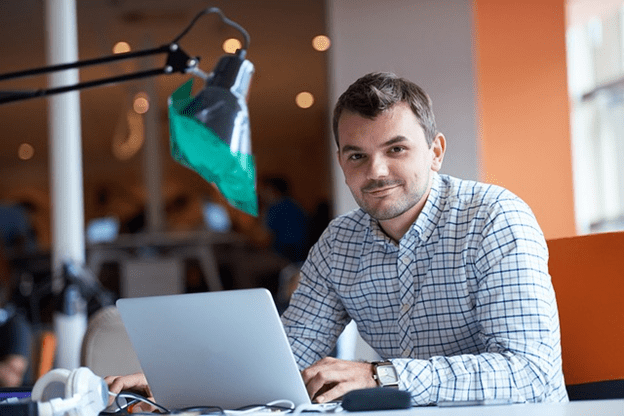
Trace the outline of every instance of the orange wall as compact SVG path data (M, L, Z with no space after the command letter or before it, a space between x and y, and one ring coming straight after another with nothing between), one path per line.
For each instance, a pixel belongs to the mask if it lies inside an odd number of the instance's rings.
M576 235L574 212L565 47L565 0L474 0L477 90L481 164L480 174L483 181L502 185L518 195L531 206L547 238Z

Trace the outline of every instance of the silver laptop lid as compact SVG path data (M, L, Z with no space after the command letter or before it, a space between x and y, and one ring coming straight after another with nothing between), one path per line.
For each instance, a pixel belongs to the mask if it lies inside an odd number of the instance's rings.
M297 405L311 403L307 393L271 295L266 289L246 289L215 292L119 299L117 306L129 336L156 401L170 410L193 406L218 406L228 410L248 405L265 404L275 400L288 399Z

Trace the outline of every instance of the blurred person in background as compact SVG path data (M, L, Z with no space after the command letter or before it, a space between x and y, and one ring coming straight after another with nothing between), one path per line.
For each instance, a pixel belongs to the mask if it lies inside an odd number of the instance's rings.
M18 387L23 385L30 362L32 342L32 333L31 326L27 319L10 303L12 291L12 286L10 267L2 246L0 244L0 387Z
M289 183L284 178L270 177L262 180L259 192L262 201L265 206L263 216L264 223L273 236L272 246L275 251L293 263L297 264L305 261L309 247L309 217L302 207L291 197Z

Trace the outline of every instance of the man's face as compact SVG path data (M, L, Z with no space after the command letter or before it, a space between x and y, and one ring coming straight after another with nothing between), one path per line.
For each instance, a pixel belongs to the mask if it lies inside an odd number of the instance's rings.
M392 220L413 222L424 206L431 184L431 172L440 170L445 148L445 138L440 134L435 139L432 145L428 146L423 130L407 103L398 103L375 118L369 119L352 112L344 112L339 119L338 130L340 147L338 153L339 162L346 178L346 182L359 206L373 217L380 221Z

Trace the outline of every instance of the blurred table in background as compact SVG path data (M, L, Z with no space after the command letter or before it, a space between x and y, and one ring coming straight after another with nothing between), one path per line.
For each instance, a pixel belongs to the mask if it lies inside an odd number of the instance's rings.
M110 262L118 263L120 272L120 296L125 297L149 296L182 293L185 289L184 261L189 258L197 260L209 290L216 291L224 288L219 272L218 263L214 251L215 246L226 245L243 246L247 244L246 236L232 232L222 233L205 230L191 231L126 234L121 234L113 241L87 245L87 266L98 277L103 265Z

